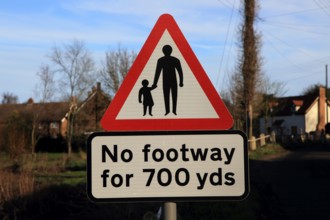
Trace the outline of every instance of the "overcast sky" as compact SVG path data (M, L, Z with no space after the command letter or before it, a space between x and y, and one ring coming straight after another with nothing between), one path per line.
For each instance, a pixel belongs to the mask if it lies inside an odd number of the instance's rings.
M160 14L168 13L173 16L217 90L225 90L230 83L229 79L234 69L237 58L238 45L238 37L237 32L241 19L239 12L240 0L158 0L123 0L119 1L109 0L11 0L9 1L0 1L0 93L11 92L19 97L19 102L24 102L30 97L35 97L34 91L39 79L36 75L41 65L51 63L46 56L55 44L59 45L68 43L74 39L85 41L87 47L92 53L97 65L101 64L105 51L117 48L119 44L124 48L139 52ZM263 59L262 71L273 81L281 81L285 83L288 91L285 95L299 95L307 86L318 83L325 84L325 65L330 63L330 2L326 0L269 0L260 2L259 18L255 28L262 36L262 46L261 55Z

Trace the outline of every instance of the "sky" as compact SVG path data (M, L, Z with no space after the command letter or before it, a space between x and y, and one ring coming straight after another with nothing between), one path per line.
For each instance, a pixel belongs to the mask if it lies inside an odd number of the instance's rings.
M13 0L7 1L0 1L0 95L7 92L17 95L20 102L26 102L29 97L36 98L35 89L39 81L37 74L43 64L51 64L48 56L53 46L67 44L75 40L84 41L88 49L92 54L97 66L100 66L107 50L116 50L118 46L138 53L146 40L157 20L162 14L167 13L173 16L187 40L215 87L219 91L226 91L230 83L230 77L234 72L238 57L238 29L242 21L240 10L241 0L158 0L92 0ZM260 54L263 60L262 71L271 81L285 83L285 96L299 95L308 87L314 84L325 84L325 66L330 63L330 2L326 0L268 0L261 1L255 28L260 35L262 44Z

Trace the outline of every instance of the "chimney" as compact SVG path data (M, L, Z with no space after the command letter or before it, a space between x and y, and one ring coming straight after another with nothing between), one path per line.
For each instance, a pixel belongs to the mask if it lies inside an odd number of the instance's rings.
M97 91L101 91L101 83L99 82L97 82Z
M318 108L318 119L317 130L318 132L325 131L326 111L326 97L325 95L326 91L324 87L320 87L319 90Z
M27 104L31 105L31 104L35 103L34 102L33 98L30 98L27 100Z

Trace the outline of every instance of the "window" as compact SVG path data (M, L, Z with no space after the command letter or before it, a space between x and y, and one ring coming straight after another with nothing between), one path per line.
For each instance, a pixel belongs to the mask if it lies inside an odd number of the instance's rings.
M291 129L291 134L293 135L297 135L297 130L298 132L297 126L292 126Z
M59 127L59 123L57 122L51 122L50 124L50 128L53 129L58 129Z

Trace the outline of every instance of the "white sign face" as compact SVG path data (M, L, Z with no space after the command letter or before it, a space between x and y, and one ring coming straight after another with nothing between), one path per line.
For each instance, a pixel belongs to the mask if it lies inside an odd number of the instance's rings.
M165 14L160 16L142 48L131 67L116 94L102 117L101 124L103 129L109 131L152 131L221 130L226 130L231 128L233 123L233 118L191 48L173 17L169 14Z
M158 119L183 118L219 118L212 105L197 81L194 75L173 40L166 29L162 36L150 58L125 102L116 119ZM138 101L139 90L144 86L142 84L143 80L148 80L149 84L148 86L151 87L154 81L155 75L155 71L157 68L157 60L164 56L162 49L164 45L171 45L172 51L171 56L179 59L183 74L183 82L184 86L180 87L178 86L174 87L177 91L177 105L176 114L171 113L164 115L166 111L165 109L163 89L163 76L161 75L158 80L158 87L154 89L151 89L150 94L153 100L152 114L143 114L143 106ZM179 78L177 73L175 76L177 82L174 84L179 84ZM171 105L169 110L172 111Z
M88 140L88 161L87 166L88 184L88 197L94 201L111 201L115 202L130 201L143 201L170 200L174 201L185 200L240 200L246 198L249 192L248 171L247 140L245 134L239 131L181 131L177 132L128 132L96 133L91 135Z

